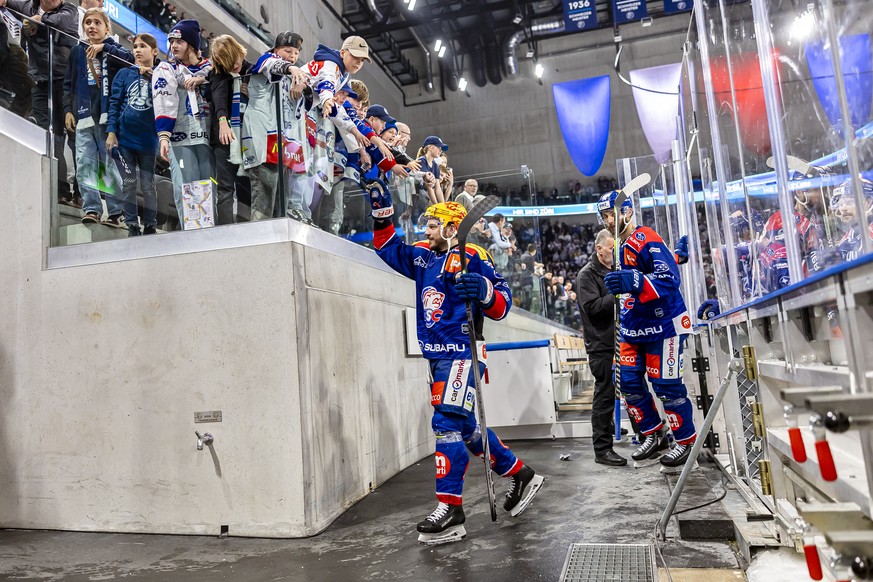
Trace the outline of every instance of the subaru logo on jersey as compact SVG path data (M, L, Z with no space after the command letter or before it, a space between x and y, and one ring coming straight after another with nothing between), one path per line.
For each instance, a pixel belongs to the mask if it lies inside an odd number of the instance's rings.
M669 272L669 267L665 261L655 260L654 263L654 273L660 273Z
M440 310L445 298L445 294L436 290L433 286L428 286L422 292L422 307L424 312L425 324L427 328L431 328L436 323L440 321L444 310Z
M645 238L645 234L641 232L638 232L634 235L636 239L640 241L644 241L646 237Z

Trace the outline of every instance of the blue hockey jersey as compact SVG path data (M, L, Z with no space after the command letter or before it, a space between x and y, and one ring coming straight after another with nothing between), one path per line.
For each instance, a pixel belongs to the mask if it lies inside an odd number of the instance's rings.
M639 295L625 294L621 300L620 327L622 342L641 343L663 339L691 332L691 322L680 289L680 278L676 260L659 235L649 227L639 225L622 245L620 256L622 269L636 269L643 277L643 288Z
M455 290L454 280L461 267L458 247L440 254L430 250L426 241L409 245L396 235L393 225L386 221L379 221L374 232L374 245L380 258L394 270L416 282L416 309L418 342L424 357L429 360L470 359L469 340L465 304ZM494 299L490 307L484 308L474 302L474 318L477 338L481 340L482 316L495 320L503 319L508 314L512 301L510 289L504 279L495 271L490 256L482 247L467 244L467 271L482 275L493 285Z

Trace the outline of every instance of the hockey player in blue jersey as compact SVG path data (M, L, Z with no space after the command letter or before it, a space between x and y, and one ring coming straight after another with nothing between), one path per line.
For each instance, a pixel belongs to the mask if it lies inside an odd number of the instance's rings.
M374 182L369 192L374 224L374 245L380 258L396 271L416 282L416 315L419 346L430 367L430 400L433 407L432 428L436 436L436 486L437 508L417 525L420 543L435 544L460 540L466 535L462 502L463 481L469 460L468 450L481 458L484 454L482 438L475 414L477 396L473 376L470 372L471 358L465 307L467 301L472 302L477 336L481 341L483 317L498 320L505 318L512 304L510 287L494 269L490 256L483 248L467 244L467 273L462 274L456 235L458 226L466 214L464 207L456 202L436 203L426 210L426 240L413 245L406 244L396 233L391 221L393 209L389 192ZM489 428L488 433L492 470L510 480L503 507L514 517L523 512L544 482L544 478L516 457ZM478 360L484 377L485 365L484 343Z
M650 458L668 446L666 437L667 425L661 418L645 380L646 375L655 393L662 401L674 442L669 451L661 457L660 463L667 467L679 467L687 461L696 433L692 418L693 408L683 381L683 362L684 336L691 332L691 321L679 289L680 280L676 258L656 232L647 226L637 226L631 201L627 198L620 209L615 209L616 191L602 195L598 207L602 219L609 229L615 231L617 219L620 244L620 269L605 275L604 284L611 293L621 294L620 329L621 339L618 369L622 394L645 439L632 456L635 462Z
M843 235L836 245L842 262L854 260L860 256L862 245L863 228L859 225L867 223L868 236L873 236L873 195L873 183L861 177L861 183L864 197L862 205L867 211L863 221L856 219L857 210L852 180L848 179L835 188L831 200L831 210L835 217L842 223L844 230Z

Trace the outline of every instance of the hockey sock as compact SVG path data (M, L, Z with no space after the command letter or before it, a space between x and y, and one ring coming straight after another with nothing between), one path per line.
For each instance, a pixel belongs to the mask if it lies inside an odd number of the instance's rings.
M436 433L436 451L435 455L436 475L436 496L439 501L451 505L461 505L464 477L469 461L469 456L460 433L456 432Z

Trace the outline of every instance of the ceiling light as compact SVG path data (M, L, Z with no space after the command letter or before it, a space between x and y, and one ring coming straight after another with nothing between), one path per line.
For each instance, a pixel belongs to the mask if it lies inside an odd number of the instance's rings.
M437 39L434 47L434 51L436 52L440 51L441 47L442 47L442 43L441 39Z
M537 63L534 70L536 78L542 78L544 72L544 68L542 64Z
M465 78L463 77L462 76L459 80L458 86L458 90L462 92L466 91L467 86L467 82Z
M413 11L417 0L409 0L408 6L407 7L409 11Z
M791 26L790 36L799 41L805 40L813 34L816 24L816 18L814 12L810 10L806 10L795 18Z
M444 56L446 51L447 47L448 46L444 45L439 49L438 53L438 57L441 58Z

